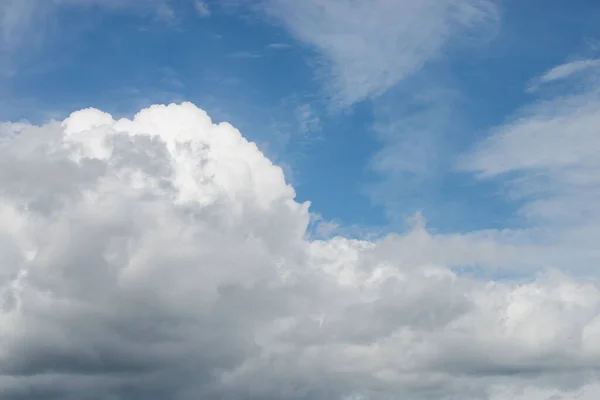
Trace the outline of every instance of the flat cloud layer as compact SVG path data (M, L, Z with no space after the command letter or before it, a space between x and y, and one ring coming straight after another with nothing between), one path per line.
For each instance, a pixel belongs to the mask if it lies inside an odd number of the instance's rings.
M3 399L405 399L597 399L600 392L596 372L600 364L600 293L596 285L548 271L527 282L495 281L458 274L455 267L501 267L517 261L522 248L502 243L495 234L432 235L419 223L406 236L393 235L371 242L338 237L311 241L306 232L309 220L308 204L299 204L280 170L228 123L214 124L204 111L188 103L147 108L131 119L114 120L111 115L92 109L77 111L60 124L0 124L0 390Z

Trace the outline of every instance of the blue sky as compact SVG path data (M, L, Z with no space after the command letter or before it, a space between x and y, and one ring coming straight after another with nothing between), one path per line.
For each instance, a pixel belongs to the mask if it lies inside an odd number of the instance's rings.
M596 400L600 398L600 28L600 2L593 0L0 0L0 391L2 399L179 400L203 399L376 400Z
M351 70L344 79L360 79L366 87L366 97L356 83L335 87L331 83L345 66L331 58L336 46L323 48L302 30L310 28L310 13L283 0L264 7L260 2L205 2L201 13L191 0L134 5L79 1L43 8L33 2L30 11L41 27L13 28L12 34L5 33L5 71L1 83L4 100L0 119L39 121L67 116L73 109L93 106L118 115L130 115L147 104L191 101L208 111L215 120L230 121L274 160L286 167L301 199L310 199L316 212L343 225L401 229L403 219L421 209L431 227L447 232L519 226L522 222L514 218L520 202L506 198L502 181L479 181L454 169L455 158L538 95L524 91L531 80L553 67L573 59L593 57L598 51L598 7L594 1L529 1L494 2L470 28L448 26L449 39L438 45L435 37L420 36L419 27L405 33L433 48L422 55L399 39L367 44L373 48L354 50L365 54L341 54L348 59L384 55L376 68L406 70L387 83L378 75L354 76ZM404 46L415 55L389 54L396 50L387 46ZM390 35L385 29L376 33L376 22L368 35ZM426 14L436 12L434 4L417 11ZM345 18L341 9L323 18ZM296 14L296 20L280 16L276 13ZM374 10L369 18L381 18Z

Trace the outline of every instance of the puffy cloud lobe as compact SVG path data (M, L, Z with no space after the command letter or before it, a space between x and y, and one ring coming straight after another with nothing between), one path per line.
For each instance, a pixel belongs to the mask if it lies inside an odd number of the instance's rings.
M392 235L374 242L337 237L326 240L310 240L305 233L309 222L308 204L298 204L281 171L229 124L214 124L205 112L188 103L145 109L131 119L117 120L95 108L76 112L65 120L40 126L3 124L0 131L0 390L6 399L197 399L313 399L464 398L504 400L525 393L564 393L563 399L576 398L579 386L591 394L596 388L586 372L595 371L600 360L600 294L596 286L557 274L544 274L528 283L494 282L459 275L453 266L501 266L513 262L520 252L489 235L432 235L419 223L407 236Z

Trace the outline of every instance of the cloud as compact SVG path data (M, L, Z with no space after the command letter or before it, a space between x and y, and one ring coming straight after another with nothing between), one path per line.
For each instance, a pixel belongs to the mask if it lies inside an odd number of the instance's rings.
M551 69L535 80L528 89L530 91L536 91L541 85L559 80L564 80L586 72L589 72L600 68L600 59L581 59L557 66Z
M511 398L517 400L568 400L572 399L585 400L597 399L600 394L600 385L596 384L589 384L579 389L571 390L542 389L538 388L531 388L512 390L508 388L497 389L497 394L492 396L491 400Z
M9 86L11 80L24 71L39 70L40 66L36 59L41 54L58 38L64 34L64 27L59 23L60 15L66 11L75 9L94 8L104 11L124 13L143 17L148 16L162 23L173 24L176 20L175 12L170 0L0 0L0 90L5 97L10 98L15 96L1 86ZM88 29L91 24L87 23L75 29ZM58 58L52 62L60 64L65 61Z
M521 213L532 226L548 230L544 236L552 235L555 248L551 251L552 257L571 257L571 268L584 268L589 271L595 267L600 259L595 244L600 237L599 223L600 213L596 200L600 194L600 111L600 87L596 79L587 79L583 85L569 85L569 90L544 97L518 111L515 116L502 125L492 130L489 136L476 145L473 152L460 159L460 168L472 171L481 179L498 179L507 181L510 197L523 203ZM543 75L542 79L565 79L576 70L572 67L560 66Z
M39 17L48 11L48 3L42 3L35 0L6 0L0 3L0 32L2 44L0 48L3 52L15 49L21 42L23 36L30 31L31 26L36 25L40 28L44 20ZM34 35L35 40L38 35Z
M477 32L477 36L487 36L488 32L495 31L498 15L495 4L486 0L428 0L415 2L410 0L376 0L372 1L358 0L329 1L313 0L302 1L282 0L267 0L262 3L265 12L283 25L299 40L315 48L325 59L325 79L329 86L329 94L335 104L342 107L379 95L402 80L412 75L428 62L438 57L442 48L452 40L470 31Z
M13 53L23 47L29 52L36 46L41 44L48 34L49 29L53 26L53 18L57 12L68 7L88 7L95 6L110 10L117 10L142 11L151 10L154 15L166 20L171 20L174 15L173 9L169 4L169 0L44 0L3 0L0 4L0 51Z
M493 177L513 173L523 174L523 178L530 177L528 184L539 183L529 187L534 193L542 189L539 184L552 191L563 190L567 186L580 189L589 189L599 184L597 173L600 167L600 162L597 156L600 146L599 133L600 119L600 85L589 83L583 90L542 100L522 109L516 117L494 130L490 136L478 144L473 154L463 160L463 166L476 172L482 177Z
M560 79L564 79L569 77L577 73L587 70L591 68L595 68L600 67L600 60L596 59L589 59L585 60L581 60L575 61L558 66L553 68L540 77L540 82L548 82Z
M593 394L597 384L592 374L600 365L600 292L594 283L557 273L543 272L526 282L496 282L457 274L454 266L509 267L518 263L522 248L501 243L496 234L434 235L419 220L406 235L390 235L374 241L335 237L324 240L308 240L309 205L296 202L294 189L285 182L284 173L228 123L214 124L206 113L189 103L151 106L129 119L115 120L111 115L95 109L77 111L64 121L40 125L7 123L0 125L0 389L5 399L282 399L386 399L394 397L417 399L511 399L521 390L564 394L565 399L576 399L578 388Z
M317 132L321 130L321 122L313 107L309 103L299 105L296 109L296 116L298 123L300 132L306 135Z
M210 16L211 12L210 9L207 4L206 1L202 0L194 0L194 5L198 13L201 17L206 17Z
M278 50L283 50L288 49L292 47L290 44L284 43L271 43L266 46L267 49Z
M260 58L263 56L260 54L255 52L249 51L236 51L238 52L234 52L227 55L229 58L246 59L251 59Z
M429 76L421 76L390 90L371 103L373 122L370 131L381 147L369 158L368 171L376 174L376 178L363 183L361 188L374 204L382 207L389 222L397 226L416 211L421 210L439 227L451 214L460 214L456 208L449 210L453 205L448 196L448 185L452 180L448 173L455 157L457 141L466 130L460 114L465 104L464 97L458 90L449 88ZM463 226L468 225L473 210L469 208L467 218L461 216L458 223Z

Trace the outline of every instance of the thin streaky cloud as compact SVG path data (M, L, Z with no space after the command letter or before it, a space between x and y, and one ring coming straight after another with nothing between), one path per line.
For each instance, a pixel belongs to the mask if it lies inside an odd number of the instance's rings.
M536 90L544 84L573 77L584 73L597 71L600 72L600 59L583 59L579 60L573 61L554 67L546 72L538 78L534 80L532 84L528 87L528 91L532 92Z
M246 59L252 59L261 58L262 56L261 54L256 52L250 51L237 51L235 52L230 53L226 56L229 58Z
M289 0L267 0L262 3L264 12L283 23L294 37L318 50L326 63L322 72L324 81L334 106L343 108L378 95L415 73L428 62L436 59L446 44L453 39L460 39L462 32L475 31L479 37L495 30L499 17L495 3L487 0L425 0L421 1L401 0L322 1L318 0L295 1Z
M292 47L290 44L286 43L271 43L267 45L266 48L276 50L283 50L288 49Z

